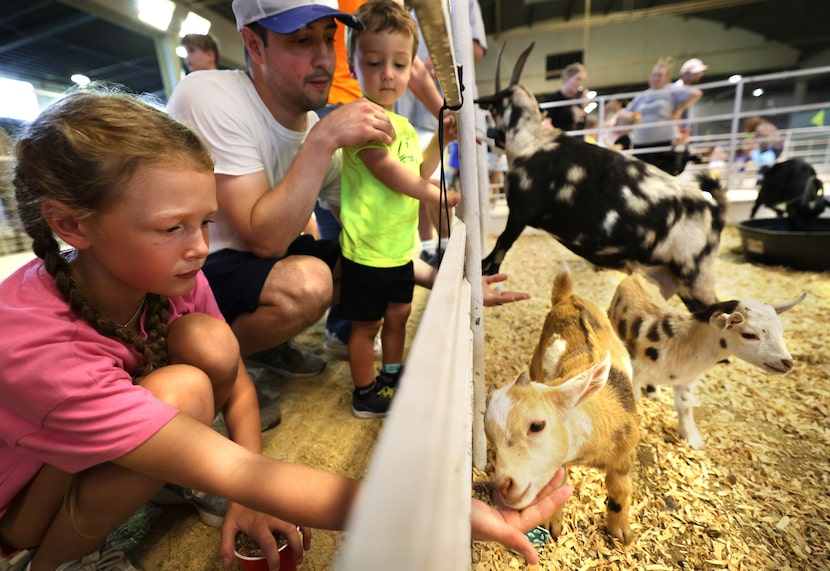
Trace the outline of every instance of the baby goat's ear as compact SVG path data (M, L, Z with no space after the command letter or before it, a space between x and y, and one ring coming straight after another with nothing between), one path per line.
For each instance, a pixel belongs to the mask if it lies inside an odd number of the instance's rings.
M575 408L593 396L606 385L610 370L610 352L606 352L602 360L558 386L552 388L556 389L555 394L560 406L565 410L569 410Z
M730 327L744 322L745 318L741 313L737 312L731 313L723 312L719 312L713 314L710 318L710 322L714 327L720 331L724 331Z

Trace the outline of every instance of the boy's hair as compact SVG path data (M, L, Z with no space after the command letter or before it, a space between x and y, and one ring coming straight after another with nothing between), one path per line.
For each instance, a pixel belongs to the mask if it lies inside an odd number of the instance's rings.
M355 11L354 15L361 20L366 28L362 31L350 27L346 29L347 58L349 62L353 63L357 41L362 33L387 31L406 35L412 38L412 60L418 54L419 36L417 24L411 15L404 7L393 0L369 0Z
M194 34L187 34L181 38L181 45L187 48L197 48L206 51L213 51L215 58L215 62L218 66L219 60L219 52L218 47L214 39L210 35Z
M15 148L14 187L20 220L31 238L34 253L44 260L45 269L55 278L56 285L74 312L89 322L101 334L116 338L136 348L144 357L144 366L135 376L145 375L155 367L166 364L168 358L166 344L169 301L163 296L149 293L146 299L147 315L145 322L146 340L134 331L102 317L73 279L69 264L61 253L59 244L41 213L41 205L46 198L60 201L82 218L92 216L119 200L122 192L139 168L147 166L186 166L202 172L213 172L213 164L208 149L192 131L161 110L132 96L95 86L91 91L88 87L70 93L47 108L21 131Z

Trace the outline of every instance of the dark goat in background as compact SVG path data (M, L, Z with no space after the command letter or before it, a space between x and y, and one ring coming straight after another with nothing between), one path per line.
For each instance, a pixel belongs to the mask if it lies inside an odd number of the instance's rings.
M758 209L763 205L773 210L780 216L786 215L790 231L802 231L809 230L812 223L823 211L830 202L824 198L823 184L810 164L800 159L791 159L762 169L763 178L756 201L749 216L753 219Z
M598 266L628 271L643 270L660 283L662 294L668 298L676 292L690 310L696 310L718 301L715 288L714 265L725 220L726 196L718 181L708 177L699 177L697 186L683 182L644 162L543 126L539 107L533 93L517 83L532 47L532 43L518 58L509 86L502 90L499 86L500 52L496 72L496 94L480 98L476 102L492 114L497 129L496 142L506 150L509 167L505 183L509 213L507 223L493 250L483 261L483 274L497 274L505 255L527 225L545 230L573 252Z

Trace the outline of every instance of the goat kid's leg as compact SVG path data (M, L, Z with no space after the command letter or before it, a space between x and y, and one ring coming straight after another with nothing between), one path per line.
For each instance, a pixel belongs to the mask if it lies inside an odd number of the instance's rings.
M498 273L501 265L507 252L522 232L526 226L525 221L520 221L518 217L508 214L508 219L504 230L498 238L496 242L495 246L488 256L482 261L482 271L483 275L494 275Z
M679 431L681 438L687 442L692 449L701 449L703 446L703 440L699 433L694 420L693 413L694 407L698 404L694 394L695 383L690 384L674 386L674 402L678 414L679 424Z
M635 401L639 401L642 395L643 391L643 387L641 383L636 376L632 380L632 388ZM656 386L650 383L645 385L645 393L648 398L654 400L658 398L659 394Z
M548 521L547 528L550 533L553 540L557 539L561 536L563 527L563 507L561 507L556 510ZM568 479L568 472L566 468L561 486L567 485Z
M621 467L607 467L605 483L608 495L606 499L607 511L607 528L609 533L625 545L629 545L634 540L634 534L630 527L628 515L632 490L630 475L631 463Z

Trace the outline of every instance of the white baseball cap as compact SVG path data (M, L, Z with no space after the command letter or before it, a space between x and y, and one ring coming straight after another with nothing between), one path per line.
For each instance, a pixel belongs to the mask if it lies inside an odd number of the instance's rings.
M236 21L237 27L240 31L245 25L257 22L265 28L279 34L292 34L304 28L310 23L320 19L329 17L334 18L353 28L363 29L363 24L353 15L338 10L337 0L234 0L232 5Z
M695 74L702 73L708 70L709 66L705 65L700 59L696 58L692 58L683 63L680 69L681 75L687 73Z

